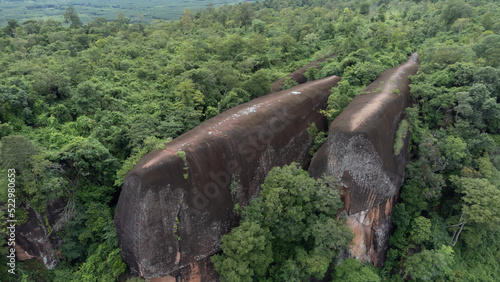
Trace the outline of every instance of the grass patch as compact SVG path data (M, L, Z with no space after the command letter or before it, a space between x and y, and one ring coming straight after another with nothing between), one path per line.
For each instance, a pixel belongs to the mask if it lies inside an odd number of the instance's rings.
M188 178L188 169L189 171L188 162L186 157L186 153L183 151L181 150L177 152L177 156L181 158L182 159L184 163L184 167L182 168L185 170L185 174L184 172L183 176L186 181Z
M408 121L404 118L400 123L395 137L393 151L394 149L394 154L395 156L399 155L401 150L403 147L403 143L408 133L409 125Z

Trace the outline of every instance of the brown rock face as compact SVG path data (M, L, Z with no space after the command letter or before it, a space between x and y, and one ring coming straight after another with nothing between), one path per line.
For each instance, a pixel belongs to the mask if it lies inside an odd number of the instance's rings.
M57 249L61 246L62 240L54 235L58 230L59 232L66 221L63 215L65 204L64 200L58 200L47 208L48 213L47 218L48 222L53 230L50 234L45 222L45 221L41 215L31 208L27 208L28 212L28 221L16 228L16 258L21 261L33 258L40 258L48 269L52 269L58 265L61 254Z
M147 280L149 282L174 282L178 281L187 282L216 282L220 281L219 276L210 260L210 257L207 257L191 264L186 267L181 268L177 270L170 275L162 277L157 277Z
M356 234L355 245L351 251L351 255L361 260L374 262L377 266L383 264L390 232L390 214L394 201L403 182L407 156L408 137L404 143L404 147L397 156L393 149L396 132L403 117L404 111L409 103L409 75L416 74L418 68L417 53L411 55L406 63L385 71L372 83L364 90L364 94L355 97L342 113L333 121L330 127L328 140L317 153L309 168L311 175L318 177L325 173L338 179L347 189L344 198L345 208L348 214L348 223Z
M350 256L357 258L363 261L369 261L378 266L382 266L384 262L387 250L389 237L392 227L392 223L390 215L397 198L397 195L380 204L365 211L361 211L347 217L347 224L355 234L355 237L351 246L350 252Z
M238 223L238 219L233 210L235 204L246 205L259 194L259 187L272 167L285 165L294 161L305 164L309 161L308 152L311 141L306 129L314 122L319 129L326 129L326 120L318 111L324 108L332 87L336 86L341 78L333 76L261 97L227 111L209 120L167 144L164 150L152 152L143 157L127 176L116 208L115 223L123 257L133 272L147 278L164 277L181 268L192 265L218 251L220 238ZM230 188L233 177L239 189Z
M310 63L291 73L271 84L271 93L278 92L280 91L287 78L289 78L298 83L298 84L302 84L307 82L307 77L305 76L305 72L311 67L315 67L319 69L321 69L322 68L318 65L321 63L325 61L329 58L332 58L336 56L336 54L334 54L327 57Z

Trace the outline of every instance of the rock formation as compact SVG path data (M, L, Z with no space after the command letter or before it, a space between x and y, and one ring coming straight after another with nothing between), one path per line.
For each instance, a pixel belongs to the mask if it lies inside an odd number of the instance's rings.
M61 230L66 220L64 214L65 202L62 200L57 200L47 208L47 221L52 229L52 232L49 232L45 221L39 213L29 207L25 208L28 212L28 221L16 227L16 244L15 248L16 252L16 258L21 261L34 258L38 258L42 260L45 265L48 269L52 269L58 265L61 254L57 249L62 245L62 239L56 236L56 232Z
M133 273L149 278L165 276L187 266L191 267L193 272L205 270L196 265L199 261L218 251L221 237L239 222L233 209L235 204L244 206L259 193L259 187L271 168L288 164L294 161L306 165L309 161L308 153L311 143L307 130L312 122L321 130L326 130L326 118L318 111L324 109L331 89L340 81L340 77L332 76L261 97L227 111L209 120L165 145L165 150L151 152L142 158L127 176L116 208L115 223L124 261L128 264Z
M306 78L305 73L309 68L313 67L316 67L317 69L321 69L320 65L319 64L325 61L330 58L336 57L336 53L327 57L310 63L291 73L271 84L271 93L278 92L280 91L287 78L289 78L299 84L302 84L307 82L307 76Z
M355 233L354 245L350 251L351 255L363 261L370 261L379 266L383 264L388 245L391 225L390 214L403 182L407 157L408 135L403 143L404 145L400 152L394 152L394 143L396 132L403 117L405 108L409 105L409 75L416 74L418 68L417 53L411 55L406 63L383 72L379 77L357 96L350 103L332 123L329 129L329 136L327 141L315 155L308 170L312 176L319 177L325 174L332 176L338 180L347 188L344 197L345 209L348 215L347 222Z
M167 144L164 150L152 152L142 158L126 177L115 215L115 223L122 251L122 256L133 272L153 281L171 281L180 276L201 280L217 280L208 257L218 251L221 237L237 224L238 218L233 209L235 204L245 206L258 195L260 185L271 168L297 161L305 165L310 161L307 155L311 142L307 129L313 122L321 131L326 125L326 120L318 111L326 106L330 88L336 85L341 78L333 76L267 95L229 110L211 119ZM350 255L364 261L370 261L377 265L382 265L386 253L391 226L390 214L403 181L407 157L408 136L404 137L403 148L398 152L394 151L394 139L405 110L409 103L409 75L415 74L418 68L417 54L413 54L405 64L385 71L357 97L350 104L332 123L328 140L318 151L309 168L311 175L318 177L326 173L338 179L346 188L344 199L347 222L356 234Z

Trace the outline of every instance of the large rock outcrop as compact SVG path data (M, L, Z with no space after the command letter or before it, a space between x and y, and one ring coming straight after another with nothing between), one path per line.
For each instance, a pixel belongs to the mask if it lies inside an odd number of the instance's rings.
M67 221L64 211L66 204L64 200L58 199L47 207L46 218L30 207L24 207L28 212L28 221L16 227L16 258L21 261L34 258L41 259L48 269L52 269L57 266L62 256L58 249L62 244L62 239L55 234L62 230L63 226Z
M418 68L417 53L411 55L406 63L385 71L359 95L354 98L351 102L332 123L329 129L329 136L327 141L315 155L308 170L312 176L319 177L325 174L335 177L347 188L344 197L345 209L348 215L347 222L356 235L350 254L363 261L370 261L379 266L383 264L387 248L391 225L390 214L403 182L407 156L408 135L403 142L404 146L399 152L394 152L394 142L397 130L403 117L405 108L409 105L409 75L416 74Z
M272 167L285 165L295 161L306 165L310 160L308 153L311 141L306 129L314 122L319 129L326 130L326 118L318 112L325 107L331 89L340 81L340 77L332 76L261 97L227 111L205 122L167 144L164 150L151 152L142 158L127 176L116 208L115 223L123 258L133 272L146 278L163 277L187 266L192 265L218 251L221 237L237 224L238 218L233 209L235 204L246 205L259 194L259 187Z

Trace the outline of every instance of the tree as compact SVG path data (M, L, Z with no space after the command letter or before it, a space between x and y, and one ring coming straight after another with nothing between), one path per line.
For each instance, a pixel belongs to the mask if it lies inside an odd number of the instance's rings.
M16 37L16 30L18 26L19 28L19 23L14 19L9 19L7 22L7 26L6 26L3 28L5 33L9 35L11 37Z
M230 91L227 94L220 103L221 103L220 108L221 112L241 104L246 102L250 100L250 96L249 96L248 92L240 88L235 88Z
M327 117L330 122L333 121L350 102L355 96L355 93L348 80L343 80L339 82L337 87L335 87L330 90L331 94L328 99L326 111L324 113Z
M61 125L67 122L71 122L72 121L72 117L68 108L63 104L58 104L54 107L52 107L51 111L53 114L53 115Z
M487 64L493 67L497 67L500 66L500 35L496 34L491 34L486 36L476 45L473 48L477 55L485 59L486 63Z
M453 257L453 250L451 247L442 245L439 250L424 250L409 257L404 264L405 268L405 278L421 279L425 281L434 280L438 278L446 278L452 273Z
M493 30L493 29L495 26L496 20L494 20L495 16L494 15L491 11L488 11L482 16L480 22L486 30Z
M462 201L462 210L467 221L473 223L481 225L487 228L496 228L500 223L500 207L498 203L500 200L500 189L491 184L487 179L481 178L474 178L451 176L450 180L458 189L463 194Z
M175 95L180 98L183 104L187 107L191 107L201 111L204 104L204 96L199 90L195 89L195 85L191 79L187 79L178 84L177 88L175 91Z
M123 261L120 254L120 248L114 248L105 243L99 245L95 251L91 253L87 259L72 276L70 281L116 281L120 275L126 271L127 266Z
M284 52L290 52L292 51L295 44L296 44L296 40L291 36L289 34L285 34L284 36L280 38L280 44L283 49Z
M65 226L64 241L61 250L64 255L64 260L68 262L81 262L78 268L73 274L70 281L97 281L102 278L108 281L114 281L119 275L125 271L126 267L120 256L120 252L112 215L112 210L107 203L104 203L99 199L92 198L89 202L82 201L79 197L74 216Z
M490 92L487 86L483 84L477 83L472 86L469 91L469 94L472 99L471 108L472 106L473 111L470 116L469 119L474 126L480 129L484 129L487 125L487 120L494 120L500 113L500 105L495 101L496 99L492 97Z
M461 46L452 45L448 46L449 45L444 45L439 48L433 55L432 60L433 62L443 66L455 64L455 63L469 60L470 57L474 55L469 48L465 48Z
M244 83L243 88L247 91L250 96L251 100L252 99L259 97L268 93L269 91L271 82L269 77L269 73L266 69L261 69L256 72Z
M13 128L12 127L9 123L0 123L0 139L4 137L5 136L7 136L12 133Z
M121 187L126 176L133 168L138 161L145 155L151 151L164 149L166 143L171 142L171 137L165 140L159 139L155 137L147 137L144 141L142 146L133 148L133 153L123 163L121 167L116 174L114 186Z
M252 23L253 13L253 8L251 3L249 2L245 2L239 5L238 18L241 25L245 27L245 32Z
M102 93L92 81L86 81L79 84L76 89L72 95L71 100L73 107L73 109L77 115L92 115L96 111L101 108L101 99L103 95Z
M344 73L343 78L351 83L349 84L354 86L359 85L369 85L372 81L376 79L377 75L383 71L383 67L380 63L364 62L359 62L352 66L349 66L344 69Z
M454 137L456 136L448 135L442 144L442 150L443 154L447 159L447 161L451 162L460 163L462 159L464 159L467 155L467 143L459 137Z
M36 92L46 98L49 103L55 100L66 98L70 94L69 81L64 74L57 73L50 69L41 70L33 74L31 84L31 88Z
M458 29L459 35L460 37L462 32L462 31L469 23L469 19L467 18L459 18L453 23L452 28L457 31Z
M190 33L194 25L192 20L193 16L192 12L190 9L186 8L180 18L180 20L184 29L185 33L188 35L188 39L190 34Z
M359 5L359 13L363 15L367 15L370 11L370 4L367 2L361 2Z
M280 90L285 90L293 87L299 84L289 76L288 75L285 79L285 80L281 85Z
M66 10L63 16L65 20L65 23L70 23L70 27L73 28L78 28L82 27L82 24L77 13L73 6L69 6Z
M462 86L471 85L473 82L474 76L476 72L476 67L474 64L468 63L457 63L448 67L451 72L454 73L454 85L457 86Z
M455 112L465 117L470 117L472 116L474 112L471 104L472 104L473 100L469 93L467 92L458 92L456 95L458 103L458 105L454 107Z
M271 243L272 236L270 232L267 228L262 228L258 222L246 221L239 226L232 230L229 234L224 236L221 241L221 248L224 255L216 255L210 258L218 272L228 281L254 281L265 276L267 269L273 258Z
M57 157L58 161L62 163L68 167L68 177L77 185L83 183L106 186L111 186L118 167L117 159L109 153L109 150L104 147L98 140L92 137L87 138L81 137L76 137L63 147Z
M421 244L426 242L430 239L431 235L431 221L423 216L418 216L420 217L415 218L411 228L410 235L410 240L416 244Z
M265 54L266 51L268 46L267 39L260 34L252 34L249 39L247 43L248 44L247 48L247 52L249 52L249 54Z
M319 39L319 35L316 33L310 33L306 35L305 35L303 39L302 39L304 43L307 47L311 49L311 51L317 50L317 46Z
M290 165L272 169L262 185L261 197L253 200L243 211L242 229L235 229L223 237L222 249L228 248L232 250L238 246L238 256L234 255L234 251L224 252L221 256L217 257L215 263L216 269L222 277L235 281L239 279L246 281L250 279L249 273L259 273L264 277L271 278L275 280L298 281L311 277L322 278L335 257L353 238L352 234L344 224L338 221L334 217L342 205L339 195L338 185L334 180L329 178L316 180L309 177L307 172L299 168L295 162ZM243 236L252 226L253 230L249 235L259 232L271 233L264 237L268 243L264 244L259 240L260 249L270 246L272 257L271 261L262 261L257 265L262 268L254 269L245 256L238 258L253 248L240 243L249 240Z
M22 113L24 109L28 107L28 96L26 90L15 85L12 85L8 87L0 86L0 108L2 112L0 116L7 120L7 113L11 112L18 115Z
M237 81L237 77L232 68L227 68L224 66L212 66L210 63L200 68L187 71L182 74L182 80L190 79L194 84L196 89L203 93L205 105L210 106L216 106L221 98L220 93L221 84L225 83L229 87L235 87L234 81L235 83Z
M442 19L445 23L448 26L452 25L457 19L462 18L467 18L471 15L472 7L468 4L466 3L462 0L448 0L446 3L441 15Z
M491 94L495 95L496 96L500 96L496 90L500 90L500 72L494 68L490 66L486 66L488 67L482 67L477 69L477 70L474 74L474 83L481 84L485 85L485 86Z
M254 19L252 22L252 30L257 33L261 34L264 33L265 28L266 24L265 22L259 19Z
M308 68L304 74L308 81L313 81L319 78L319 76L318 78L320 72L319 71L315 66Z
M333 275L333 282L340 282L344 281L355 282L377 282L382 280L372 268L362 265L357 259L351 258L347 258L340 263L340 265L335 267L335 271Z
M32 158L40 153L40 148L24 136L16 135L11 135L3 138L0 144L0 167L4 172L8 169L15 169L17 180L20 186L28 190L28 185L34 178L32 172L33 166L33 162Z
M115 21L118 25L118 29L121 30L127 29L130 23L130 18L124 17L126 16L122 13L124 12L120 12L117 17Z
M490 157L487 153L485 155L477 159L476 160L477 165L479 173L485 178L492 184L498 187L500 187L500 173L499 171L491 161Z
M51 162L38 144L23 136L17 135L10 135L3 138L0 147L0 171L6 171L9 169L15 169L16 183L16 195L21 203L28 204L40 213L45 212L49 202L63 195L63 187L67 182L60 178L61 167L56 163ZM0 193L0 201L5 201L4 194L5 190ZM0 180L1 185L7 186L6 178Z
M224 41L219 43L220 47L218 48L217 53L225 60L242 61L243 57L243 52L246 46L246 42L242 36L236 33L228 36Z

